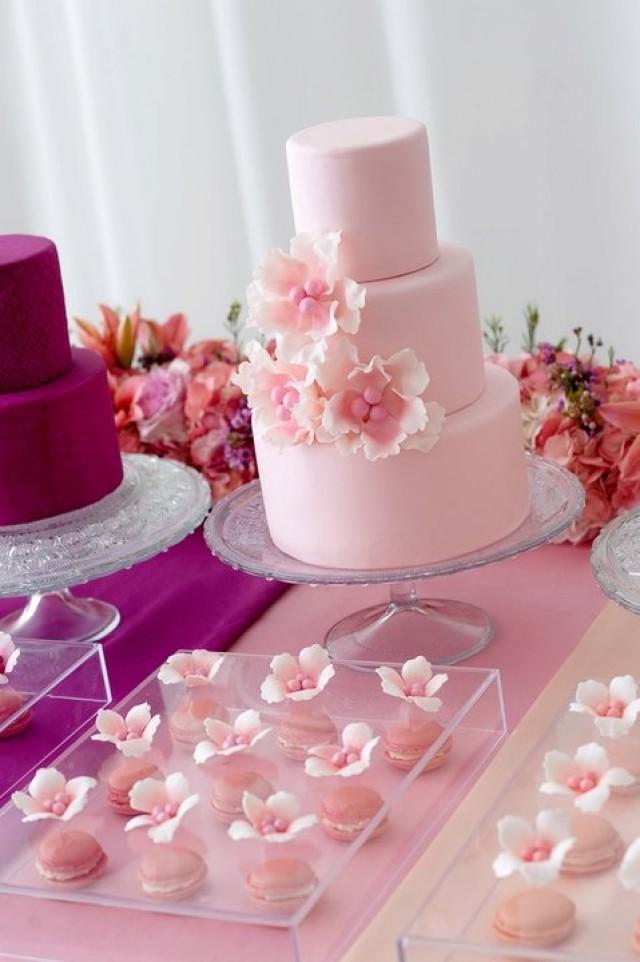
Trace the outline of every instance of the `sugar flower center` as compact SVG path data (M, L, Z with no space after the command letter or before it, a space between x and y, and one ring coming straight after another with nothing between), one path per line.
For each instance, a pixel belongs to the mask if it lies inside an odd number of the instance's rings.
M49 812L54 815L58 816L62 816L65 812L72 800L71 796L64 792L60 792L55 794L52 798L45 800L42 804L44 811Z
M287 691L292 693L304 690L314 689L316 686L316 682L314 678L309 675L299 671L295 676L289 679L286 683Z
M257 827L259 832L262 836L277 833L282 833L286 832L289 826L287 821L272 814L266 814L260 821Z
M227 749L238 746L242 746L249 745L251 740L250 734L243 734L229 733L222 742L222 748Z
M326 283L319 278L312 278L303 285L297 285L292 288L289 293L289 299L297 306L301 316L304 318L313 318L317 312L320 300L328 290Z
M292 417L292 411L300 401L300 392L295 388L288 384L280 384L273 388L270 394L270 398L276 406L276 413L280 421L289 421Z
M426 683L415 682L410 685L406 683L403 687L403 692L406 697L424 697L426 694Z
M612 700L600 702L596 707L595 710L597 716L601 717L622 718L626 707L625 703L619 700L611 699Z
M545 861L549 859L552 848L551 844L545 840L539 840L524 847L520 854L521 861L529 863Z
M387 411L382 403L383 397L383 392L373 386L369 386L353 400L351 407L351 412L355 418L365 423L372 421L377 422L385 420L387 416Z
M180 805L176 802L169 802L163 805L157 805L153 807L150 814L155 824L161 824L176 816Z
M599 777L597 773L593 772L586 772L571 776L567 780L567 786L573 791L579 793L585 793L594 789L599 784Z
M331 761L335 767L340 769L360 761L360 752L354 748L345 748L333 754Z

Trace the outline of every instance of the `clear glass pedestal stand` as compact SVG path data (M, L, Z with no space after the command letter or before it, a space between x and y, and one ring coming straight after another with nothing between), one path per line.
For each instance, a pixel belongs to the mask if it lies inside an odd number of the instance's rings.
M619 516L605 527L593 544L591 552L591 564L595 577L604 593L610 598L634 613L640 614L640 507Z
M0 527L0 597L30 596L27 604L0 619L0 629L15 636L72 642L95 641L108 635L120 622L120 613L116 607L100 599L76 597L71 591L72 587L132 566L156 555L182 540L200 524L211 506L209 485L196 471L177 462L148 455L123 455L124 479L119 488L97 503L73 512L29 524Z
M281 552L271 541L265 516L259 480L239 489L215 504L205 524L205 538L212 553L230 566L267 579L307 585L358 585L389 584L391 592L389 602L359 610L336 623L326 635L325 643L332 656L345 660L358 660L379 663L403 661L420 653L436 664L456 664L483 649L492 638L493 628L489 615L478 607L456 600L422 597L416 588L419 581L497 562L532 549L559 537L582 512L584 504L584 493L578 479L557 464L533 455L526 455L532 501L529 515L518 529L499 541L471 553L444 561L399 569L374 570L328 569L305 564Z

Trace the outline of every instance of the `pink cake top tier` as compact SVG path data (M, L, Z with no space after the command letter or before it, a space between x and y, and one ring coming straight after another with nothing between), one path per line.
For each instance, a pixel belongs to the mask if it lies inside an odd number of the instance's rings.
M53 242L43 237L16 234L0 236L0 394L29 389L49 382L64 374L72 365L63 289L57 252Z
M423 124L414 120L390 116L341 120L308 128L290 137L286 146L295 229L297 233L341 230L342 234L340 249L341 267L347 276L362 282L392 277L422 269L437 260L438 252L427 135Z

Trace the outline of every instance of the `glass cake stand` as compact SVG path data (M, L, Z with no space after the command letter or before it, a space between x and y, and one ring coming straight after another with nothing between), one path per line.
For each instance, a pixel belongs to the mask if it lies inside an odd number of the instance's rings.
M33 523L0 527L0 597L31 596L26 606L0 619L0 629L15 636L72 642L96 640L110 633L119 623L120 615L116 607L98 599L80 599L71 594L70 587L127 568L156 555L182 540L200 524L210 507L210 486L195 470L175 461L142 454L123 455L124 479L117 489L97 503L75 511Z
M325 643L332 656L349 661L399 662L423 652L433 664L454 664L478 652L488 644L493 634L491 619L480 607L454 600L426 598L419 595L415 582L423 579L453 573L499 561L532 549L560 536L580 514L584 505L584 492L577 478L553 462L528 453L527 464L531 496L531 511L521 526L508 536L482 549L446 561L405 568L362 570L317 567L303 563L283 553L273 544L267 527L259 480L239 489L215 504L204 528L206 541L213 554L231 566L257 576L296 584L321 585L357 585L390 584L390 602L354 612L334 625L326 635Z
M592 546L591 563L595 577L604 593L617 603L635 613L640 615L640 507L622 515L608 524L602 531Z

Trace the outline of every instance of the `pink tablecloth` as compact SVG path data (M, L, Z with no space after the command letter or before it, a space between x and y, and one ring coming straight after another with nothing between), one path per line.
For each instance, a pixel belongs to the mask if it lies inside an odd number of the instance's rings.
M496 627L496 640L472 662L502 669L509 723L514 726L579 640L605 602L589 571L588 551L564 546L551 546L496 566L433 581L425 586L432 596L451 596L482 605L492 614ZM153 917L140 913L114 911L4 897L0 903L3 917L13 923L0 929L0 951L70 962L158 962L195 957L205 962L231 957L240 962L271 962L269 929L214 942L211 923L168 917ZM239 649L250 651L293 650L321 638L325 629L340 616L386 597L384 588L299 588L291 590L265 613L240 639ZM322 940L326 947L340 945L340 914L326 926ZM337 954L328 948L322 962L334 962Z

